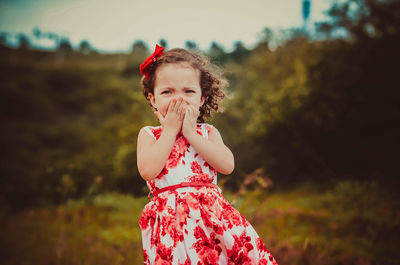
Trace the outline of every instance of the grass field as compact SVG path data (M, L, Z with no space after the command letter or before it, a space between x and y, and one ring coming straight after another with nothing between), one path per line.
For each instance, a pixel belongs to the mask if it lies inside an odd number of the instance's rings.
M279 264L360 264L400 264L400 250L399 228L400 218L399 204L394 195L384 191L373 182L342 181L327 191L318 192L312 187L308 185L284 193L258 189L246 192L242 196L223 190L223 195L249 220L275 257ZM138 222L143 207L148 201L147 197L137 198L116 193L100 194L92 199L69 200L66 204L55 207L31 209L12 214L2 212L1 225L3 229L0 245L1 252L0 259L1 264L18 265L43 264L95 265L143 264L141 238Z

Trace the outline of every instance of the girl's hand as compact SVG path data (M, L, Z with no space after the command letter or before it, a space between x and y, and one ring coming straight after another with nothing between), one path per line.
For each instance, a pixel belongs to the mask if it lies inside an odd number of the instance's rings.
M183 122L182 127L182 134L183 134L185 138L189 138L193 133L196 133L197 123L197 119L200 115L200 111L193 106L186 102L186 108Z
M164 130L173 132L176 135L181 131L182 127L182 125L185 113L185 107L183 102L183 98L179 98L178 100L174 98L169 103L166 115L164 116L159 112L154 110L154 114L158 117L160 123Z

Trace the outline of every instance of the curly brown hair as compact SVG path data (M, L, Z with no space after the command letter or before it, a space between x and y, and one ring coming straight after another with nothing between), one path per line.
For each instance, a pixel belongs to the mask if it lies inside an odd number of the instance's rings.
M163 64L168 63L188 63L192 68L200 70L200 86L202 91L202 95L205 99L204 103L200 108L200 114L196 122L204 122L204 118L210 116L212 110L218 112L220 101L225 98L225 94L224 90L229 86L229 81L223 77L223 69L220 67L212 63L208 56L199 53L194 51L190 51L180 48L174 48L166 52L157 58L157 60L150 65L149 80L147 80L144 75L140 81L142 87L142 91L144 95L149 102L150 106L152 106L149 99L149 93L154 94L154 87L156 76L155 74L158 67Z

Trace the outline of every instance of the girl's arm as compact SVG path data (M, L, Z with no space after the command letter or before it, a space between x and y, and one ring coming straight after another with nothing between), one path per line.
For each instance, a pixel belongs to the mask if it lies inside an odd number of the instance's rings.
M234 157L230 149L224 144L221 136L219 132L215 127L211 127L208 139L206 139L195 131L185 136L188 141L204 160L220 173L227 175L233 172L234 166Z
M185 114L182 126L182 132L185 137L193 147L207 163L211 165L215 169L219 172L226 175L230 174L234 168L234 158L232 153L228 147L224 144L221 136L217 129L213 126L211 129L207 140L196 132L197 124L197 118L200 114L199 110L192 105L188 104L185 109Z
M176 136L182 127L182 122L184 115L184 107L181 100L172 99L169 103L167 112L165 116L157 112L155 113L159 119L163 128L160 137L156 142L149 134L145 132L143 128L139 131L137 146L137 164L140 175L147 181L156 178L163 168L168 159L175 142Z
M139 133L138 137L137 146L137 165L139 172L143 179L147 181L151 180L157 177L163 168L170 154L176 139L176 133L170 130L166 130L164 129L161 133L160 137L157 141L153 138L142 128Z
M235 167L235 163L233 155L231 151L224 143L222 139L221 135L215 127L211 127L210 133L208 136L208 140L203 137L197 133L193 133L187 136L190 138L186 138L193 147L199 154L209 164L220 173L227 175L231 173Z

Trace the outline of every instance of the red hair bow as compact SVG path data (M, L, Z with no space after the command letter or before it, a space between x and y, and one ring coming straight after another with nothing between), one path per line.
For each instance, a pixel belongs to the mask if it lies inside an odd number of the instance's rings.
M150 70L149 66L154 62L155 62L157 58L163 54L163 52L164 48L156 44L156 46L155 50L152 55L147 58L140 66L140 72L143 76L143 73L148 81L149 78Z

